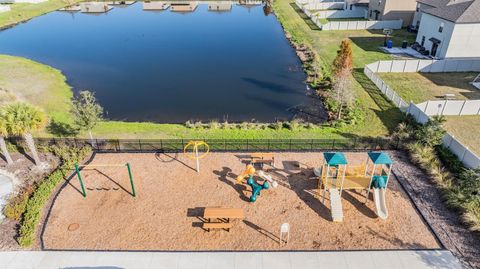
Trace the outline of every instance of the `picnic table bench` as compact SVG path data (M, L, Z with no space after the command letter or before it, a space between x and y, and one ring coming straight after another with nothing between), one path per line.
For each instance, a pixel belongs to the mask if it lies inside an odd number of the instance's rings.
M264 164L268 164L272 166L276 165L275 164L275 159L273 154L271 153L252 153L250 156L252 165L253 164L257 163Z
M211 229L224 229L228 231L233 227L233 223L230 222L230 219L242 219L245 217L244 213L242 209L228 208L205 208L203 217L209 221L204 223L202 227L208 231ZM212 222L212 218L216 220L215 222Z

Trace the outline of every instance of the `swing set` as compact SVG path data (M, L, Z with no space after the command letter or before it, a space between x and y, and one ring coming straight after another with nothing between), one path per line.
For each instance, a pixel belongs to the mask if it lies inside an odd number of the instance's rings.
M82 194L83 197L86 198L86 192L81 174L81 170L85 168L106 167L127 167L128 174L131 187L131 192L130 194L134 197L136 197L136 194L132 175L131 168L129 163L127 163L122 165L120 164L103 164L83 165L75 164L75 169L77 177L78 177L81 188Z

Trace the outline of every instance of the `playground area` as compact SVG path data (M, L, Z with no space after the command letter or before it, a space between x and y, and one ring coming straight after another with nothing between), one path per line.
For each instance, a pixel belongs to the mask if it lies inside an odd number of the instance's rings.
M440 247L434 236L418 214L408 196L390 171L373 164L388 155L376 155L369 158L367 152L335 155L318 152L278 152L262 155L254 160L251 153L211 153L199 160L199 173L195 161L183 153L167 153L97 154L89 166L79 169L83 185L83 190L77 175L73 177L59 193L49 213L42 238L44 249L133 250L330 250L389 249L434 249ZM365 205L365 189L348 189L349 185L353 187L352 170L367 174L367 170L381 173L376 179L390 179L376 184L382 185L385 189L372 189ZM280 228L283 223L289 223L289 234L280 241ZM339 166L342 161L347 161L350 168ZM132 181L128 175L127 162L131 169ZM210 222L210 218L218 218L219 222ZM273 160L264 160L260 157L267 156ZM252 199L252 188L257 195ZM368 159L371 165L365 166ZM104 166L110 163L117 166ZM247 166L253 160L255 164Z

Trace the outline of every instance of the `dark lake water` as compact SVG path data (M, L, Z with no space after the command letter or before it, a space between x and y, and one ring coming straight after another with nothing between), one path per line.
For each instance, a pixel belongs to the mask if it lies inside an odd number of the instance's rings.
M233 4L229 11L217 12L209 11L209 4L199 4L194 12L152 11L143 10L143 3L139 2L129 6L114 8L106 13L98 14L72 13L57 11L34 19L28 22L0 32L0 53L26 57L58 68L65 74L74 90L88 89L95 92L109 119L132 121L181 122L188 120L221 120L238 121L254 119L261 121L271 121L277 118L288 118L292 116L291 108L307 102L305 76L298 58L286 39L281 27L273 14L265 15L262 5L248 6Z

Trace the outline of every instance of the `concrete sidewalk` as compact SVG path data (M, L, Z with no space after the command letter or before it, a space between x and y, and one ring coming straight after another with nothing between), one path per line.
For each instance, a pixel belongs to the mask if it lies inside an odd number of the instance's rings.
M112 252L90 251L19 251L17 252L0 252L0 268L5 269L49 268L47 269L60 268L82 269L93 268L101 269L140 268L167 268L171 269L216 268L223 269L236 268L255 269L259 268L286 269L294 268L303 269L318 268L359 269L393 269L462 268L458 260L448 251L368 251L304 252Z

